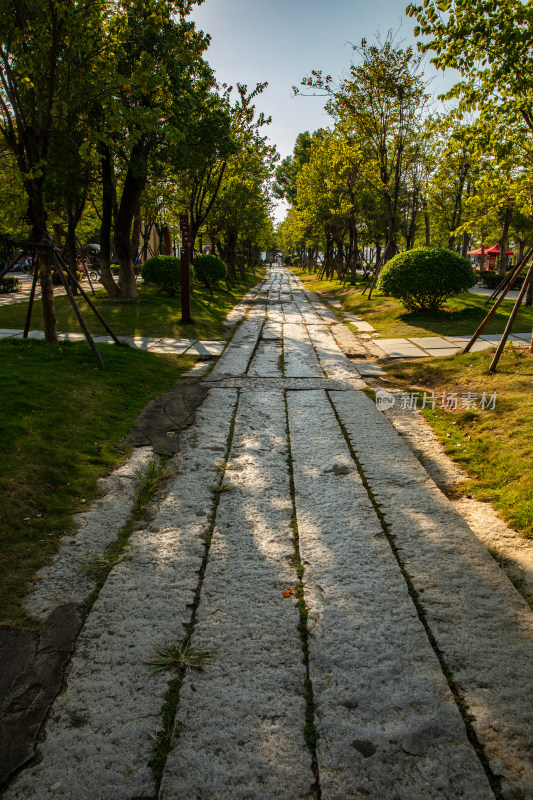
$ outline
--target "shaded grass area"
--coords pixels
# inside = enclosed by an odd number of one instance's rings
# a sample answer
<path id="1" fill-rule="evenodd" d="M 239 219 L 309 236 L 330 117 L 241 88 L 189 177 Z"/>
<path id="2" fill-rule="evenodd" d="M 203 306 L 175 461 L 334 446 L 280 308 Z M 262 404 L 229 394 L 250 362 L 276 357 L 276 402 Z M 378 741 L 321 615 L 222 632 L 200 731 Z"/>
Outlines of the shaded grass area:
<path id="1" fill-rule="evenodd" d="M 104 370 L 95 370 L 93 355 L 85 342 L 52 347 L 33 341 L 3 340 L 0 344 L 0 384 L 2 388 L 2 404 L 0 408 L 0 449 L 2 456 L 0 485 L 0 624 L 35 627 L 37 623 L 25 614 L 21 602 L 35 571 L 49 561 L 61 536 L 74 530 L 73 514 L 86 509 L 98 492 L 96 481 L 127 458 L 128 451 L 119 445 L 139 412 L 153 397 L 170 388 L 182 372 L 192 366 L 194 358 L 159 354 L 102 344 L 101 350 L 106 366 Z"/>
<path id="2" fill-rule="evenodd" d="M 342 302 L 343 309 L 362 317 L 384 336 L 395 338 L 416 337 L 431 335 L 472 335 L 488 312 L 489 306 L 485 305 L 486 297 L 465 292 L 447 301 L 443 310 L 434 312 L 407 312 L 399 301 L 374 291 L 371 300 L 361 294 L 364 287 L 360 282 L 355 288 L 348 285 L 344 288 L 338 280 L 328 281 L 320 281 L 317 274 L 310 274 L 294 269 L 295 274 L 313 291 L 333 296 Z M 486 334 L 503 333 L 514 304 L 513 300 L 504 300 L 484 330 Z M 531 332 L 533 325 L 533 308 L 521 306 L 514 327 L 515 331 L 520 333 Z"/>
<path id="3" fill-rule="evenodd" d="M 229 311 L 252 286 L 256 285 L 265 272 L 258 270 L 256 275 L 249 275 L 233 284 L 231 290 L 221 286 L 215 290 L 212 298 L 207 289 L 196 287 L 191 298 L 191 314 L 193 322 L 189 324 L 181 324 L 181 303 L 179 295 L 173 298 L 159 293 L 157 287 L 139 282 L 138 287 L 139 300 L 135 301 L 111 301 L 104 289 L 97 290 L 96 297 L 90 297 L 102 315 L 118 336 L 142 336 L 179 338 L 218 339 L 225 338 L 227 333 L 223 323 Z M 55 300 L 58 332 L 79 332 L 79 324 L 67 296 L 57 296 Z M 0 307 L 0 328 L 24 329 L 27 310 L 27 302 Z M 105 330 L 83 299 L 79 297 L 77 302 L 91 332 L 95 335 L 106 334 Z M 34 307 L 31 325 L 31 330 L 43 330 L 42 305 L 38 300 Z"/>
<path id="4" fill-rule="evenodd" d="M 437 434 L 447 453 L 467 471 L 471 479 L 459 486 L 458 491 L 492 503 L 511 526 L 528 538 L 533 538 L 533 399 L 531 391 L 533 375 L 533 358 L 526 353 L 507 346 L 501 359 L 496 374 L 490 376 L 487 371 L 493 355 L 491 351 L 413 362 L 391 363 L 385 368 L 395 384 L 406 390 L 422 389 L 442 397 L 442 392 L 471 392 L 478 395 L 476 409 L 441 410 L 437 401 L 435 410 L 427 407 L 422 412 Z M 479 400 L 483 393 L 497 395 L 494 410 L 479 410 Z"/>

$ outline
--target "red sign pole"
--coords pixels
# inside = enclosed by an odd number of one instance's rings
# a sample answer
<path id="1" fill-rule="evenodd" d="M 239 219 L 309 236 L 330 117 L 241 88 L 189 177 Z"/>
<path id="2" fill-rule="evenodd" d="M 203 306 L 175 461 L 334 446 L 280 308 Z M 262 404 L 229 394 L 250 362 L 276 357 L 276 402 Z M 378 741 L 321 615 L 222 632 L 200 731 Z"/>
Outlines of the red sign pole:
<path id="1" fill-rule="evenodd" d="M 182 314 L 181 321 L 187 323 L 192 323 L 190 305 L 190 252 L 192 245 L 192 238 L 187 215 L 180 215 L 180 227 L 182 234 L 181 265 L 181 308 Z"/>

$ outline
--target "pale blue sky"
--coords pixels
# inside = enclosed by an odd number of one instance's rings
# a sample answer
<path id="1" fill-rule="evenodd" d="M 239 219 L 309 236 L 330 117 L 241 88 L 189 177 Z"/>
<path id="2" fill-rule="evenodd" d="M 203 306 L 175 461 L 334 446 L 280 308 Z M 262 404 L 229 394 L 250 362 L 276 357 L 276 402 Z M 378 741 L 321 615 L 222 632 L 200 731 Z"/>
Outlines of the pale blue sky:
<path id="1" fill-rule="evenodd" d="M 330 119 L 323 109 L 324 97 L 293 97 L 292 88 L 315 67 L 338 78 L 349 67 L 352 51 L 349 43 L 359 43 L 362 38 L 372 41 L 377 31 L 385 36 L 389 28 L 399 29 L 397 40 L 413 45 L 413 20 L 405 16 L 406 0 L 330 0 L 324 3 L 317 0 L 206 0 L 192 15 L 198 27 L 211 35 L 212 43 L 206 55 L 219 81 L 234 84 L 238 81 L 251 86 L 267 80 L 270 85 L 257 100 L 257 107 L 273 118 L 267 132 L 283 158 L 291 153 L 298 132 L 329 126 Z M 432 82 L 431 89 L 437 93 L 451 84 L 451 79 L 444 80 L 441 72 Z M 425 74 L 436 75 L 430 64 Z"/>

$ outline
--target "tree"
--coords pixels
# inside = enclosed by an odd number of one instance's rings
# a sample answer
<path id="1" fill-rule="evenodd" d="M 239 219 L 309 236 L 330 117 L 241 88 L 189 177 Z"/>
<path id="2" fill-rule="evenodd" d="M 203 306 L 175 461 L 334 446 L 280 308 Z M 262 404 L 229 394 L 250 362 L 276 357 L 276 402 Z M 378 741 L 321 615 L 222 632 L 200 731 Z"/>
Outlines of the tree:
<path id="1" fill-rule="evenodd" d="M 47 342 L 57 343 L 56 321 L 50 268 L 51 254 L 49 247 L 48 216 L 44 193 L 53 131 L 64 127 L 68 110 L 68 99 L 75 83 L 85 74 L 85 64 L 92 59 L 101 26 L 101 5 L 95 1 L 57 0 L 47 3 L 36 3 L 31 0 L 0 0 L 0 133 L 14 155 L 27 197 L 32 240 L 35 245 L 39 259 L 45 336 Z"/>
<path id="2" fill-rule="evenodd" d="M 449 91 L 447 96 L 461 98 L 461 110 L 478 109 L 482 106 L 492 107 L 493 114 L 495 105 L 507 115 L 507 119 L 521 115 L 530 132 L 533 133 L 533 3 L 519 0 L 424 0 L 423 6 L 409 4 L 407 14 L 418 21 L 414 35 L 432 37 L 418 45 L 421 51 L 435 53 L 431 60 L 439 70 L 449 67 L 459 71 L 462 79 Z"/>
<path id="3" fill-rule="evenodd" d="M 280 199 L 284 199 L 293 206 L 297 204 L 297 189 L 296 184 L 297 176 L 303 165 L 310 161 L 312 145 L 322 140 L 326 137 L 326 131 L 319 129 L 312 134 L 307 131 L 298 134 L 295 144 L 292 156 L 286 157 L 276 169 L 273 191 L 274 196 Z"/>
<path id="4" fill-rule="evenodd" d="M 101 85 L 101 97 L 95 96 L 94 110 L 102 174 L 102 211 L 101 262 L 103 283 L 110 294 L 125 299 L 136 299 L 136 282 L 133 264 L 132 231 L 135 218 L 139 219 L 142 194 L 146 186 L 150 159 L 160 147 L 182 143 L 186 140 L 189 113 L 213 84 L 212 71 L 201 56 L 208 45 L 208 37 L 194 29 L 194 23 L 185 20 L 193 5 L 202 0 L 150 0 L 132 0 L 123 9 L 116 12 L 107 29 L 109 44 L 105 52 L 105 61 L 95 65 L 95 86 Z M 119 285 L 115 284 L 109 269 L 110 241 L 112 228 L 119 267 Z"/>
<path id="5" fill-rule="evenodd" d="M 416 139 L 420 137 L 421 117 L 427 97 L 420 74 L 420 58 L 415 56 L 411 48 L 403 49 L 394 44 L 393 37 L 390 32 L 385 41 L 370 45 L 365 40 L 354 50 L 360 57 L 360 63 L 351 65 L 349 77 L 335 85 L 331 76 L 323 76 L 321 71 L 313 71 L 310 77 L 304 79 L 302 85 L 324 92 L 329 98 L 325 108 L 340 124 L 341 129 L 369 148 L 373 157 L 365 172 L 366 180 L 382 197 L 387 212 L 387 236 L 384 256 L 385 260 L 393 256 L 397 249 L 396 239 L 399 221 L 402 182 L 409 160 L 417 157 Z"/>

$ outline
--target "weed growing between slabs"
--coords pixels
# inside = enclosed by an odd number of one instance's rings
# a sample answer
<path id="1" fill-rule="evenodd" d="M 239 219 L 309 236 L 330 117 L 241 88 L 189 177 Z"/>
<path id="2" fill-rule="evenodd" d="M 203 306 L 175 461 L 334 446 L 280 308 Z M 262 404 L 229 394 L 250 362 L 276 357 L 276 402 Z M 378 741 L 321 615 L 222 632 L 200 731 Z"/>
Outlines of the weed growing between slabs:
<path id="1" fill-rule="evenodd" d="M 320 781 L 317 754 L 318 734 L 315 724 L 315 708 L 313 688 L 309 667 L 309 644 L 308 611 L 305 600 L 304 569 L 301 559 L 299 544 L 299 533 L 296 509 L 294 474 L 288 413 L 287 395 L 285 391 L 284 395 L 286 419 L 286 431 L 288 447 L 287 463 L 288 467 L 291 499 L 292 503 L 291 528 L 293 535 L 294 554 L 292 560 L 292 565 L 296 572 L 298 580 L 294 590 L 297 601 L 299 616 L 298 630 L 301 638 L 302 658 L 305 667 L 304 692 L 306 706 L 305 715 L 304 737 L 311 756 L 312 769 L 315 779 L 312 789 L 316 800 L 320 800 L 321 796 Z"/>
<path id="2" fill-rule="evenodd" d="M 447 410 L 425 407 L 422 412 L 435 431 L 447 454 L 469 473 L 470 479 L 456 487 L 455 491 L 461 495 L 471 495 L 477 499 L 491 502 L 511 526 L 527 538 L 533 538 L 533 439 L 532 435 L 533 397 L 531 390 L 533 374 L 533 358 L 524 351 L 507 345 L 498 366 L 498 372 L 492 375 L 486 374 L 494 353 L 487 351 L 414 362 L 394 362 L 385 367 L 389 377 L 399 387 L 407 391 L 433 392 L 436 396 L 446 392 L 481 394 L 497 394 L 494 410 L 466 409 Z"/>
<path id="3" fill-rule="evenodd" d="M 196 359 L 102 345 L 101 349 L 106 365 L 104 370 L 95 369 L 94 358 L 87 344 L 83 342 L 51 347 L 37 341 L 5 340 L 0 343 L 0 384 L 2 388 L 2 404 L 0 412 L 0 447 L 2 452 L 0 527 L 0 624 L 36 628 L 39 624 L 25 613 L 21 603 L 34 573 L 51 559 L 61 537 L 76 530 L 72 514 L 87 509 L 98 493 L 97 480 L 127 459 L 128 451 L 119 445 L 143 407 L 155 396 L 171 388 L 182 372 L 191 367 Z"/>
<path id="4" fill-rule="evenodd" d="M 85 601 L 87 608 L 92 608 L 109 574 L 115 565 L 129 558 L 123 551 L 145 509 L 148 505 L 155 492 L 162 484 L 166 475 L 166 458 L 153 458 L 149 463 L 144 471 L 137 471 L 139 481 L 135 498 L 129 518 L 126 524 L 119 533 L 114 543 L 110 546 L 105 554 L 91 554 L 86 568 L 95 579 L 95 588 Z"/>
<path id="5" fill-rule="evenodd" d="M 294 269 L 295 274 L 303 281 L 309 290 L 331 296 L 342 302 L 343 310 L 360 316 L 369 323 L 384 337 L 398 338 L 432 336 L 471 336 L 486 315 L 489 307 L 484 304 L 488 297 L 467 292 L 448 299 L 443 310 L 428 312 L 407 312 L 399 300 L 386 296 L 375 289 L 370 300 L 362 292 L 364 284 L 359 283 L 355 288 L 347 284 L 344 288 L 338 280 L 328 281 L 320 281 L 317 274 L 312 274 Z M 503 332 L 514 304 L 514 300 L 504 300 L 484 330 L 483 334 L 494 334 Z M 521 306 L 514 327 L 517 332 L 531 331 L 533 320 L 533 309 Z"/>
<path id="6" fill-rule="evenodd" d="M 138 283 L 138 301 L 111 300 L 104 289 L 99 289 L 91 299 L 102 315 L 118 336 L 139 336 L 176 338 L 221 339 L 226 337 L 227 330 L 223 324 L 228 313 L 247 291 L 258 283 L 264 275 L 264 270 L 259 270 L 256 275 L 248 275 L 234 283 L 230 290 L 221 286 L 213 290 L 213 297 L 205 288 L 195 287 L 191 300 L 192 323 L 181 323 L 181 301 L 179 296 L 172 298 L 160 294 L 156 286 Z M 67 296 L 56 296 L 55 301 L 58 331 L 73 332 L 79 331 L 79 324 Z M 0 308 L 0 328 L 24 329 L 28 303 L 20 303 Z M 78 296 L 77 303 L 93 335 L 107 334 L 83 299 Z M 31 326 L 35 330 L 43 330 L 42 307 L 40 302 L 35 302 Z"/>
<path id="7" fill-rule="evenodd" d="M 213 490 L 213 502 L 206 529 L 204 553 L 192 605 L 191 616 L 186 628 L 184 637 L 178 643 L 170 643 L 159 649 L 154 658 L 147 663 L 153 667 L 153 671 L 168 671 L 176 676 L 170 680 L 161 711 L 161 728 L 152 736 L 154 743 L 153 755 L 149 763 L 157 782 L 154 796 L 158 796 L 161 780 L 169 752 L 173 748 L 175 739 L 180 732 L 175 725 L 175 719 L 178 707 L 181 687 L 188 668 L 199 670 L 204 669 L 213 654 L 206 651 L 195 651 L 191 649 L 191 641 L 197 621 L 197 613 L 215 525 L 217 511 L 221 494 L 224 490 L 223 483 L 232 445 L 240 395 L 239 390 L 231 421 L 224 460 L 220 466 L 218 484 Z"/>

